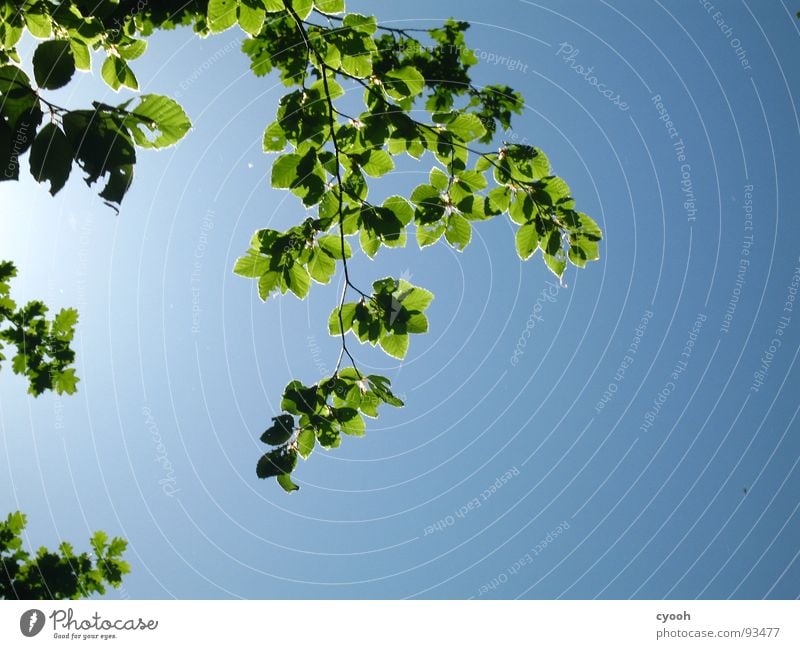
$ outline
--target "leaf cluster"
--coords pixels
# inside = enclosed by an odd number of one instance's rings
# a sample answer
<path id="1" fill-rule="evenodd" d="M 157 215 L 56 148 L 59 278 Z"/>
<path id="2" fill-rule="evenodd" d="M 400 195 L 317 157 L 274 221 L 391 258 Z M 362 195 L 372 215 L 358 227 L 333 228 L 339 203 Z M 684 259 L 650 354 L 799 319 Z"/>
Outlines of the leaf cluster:
<path id="1" fill-rule="evenodd" d="M 428 307 L 433 298 L 433 294 L 425 289 L 414 286 L 402 279 L 384 278 L 373 283 L 373 294 L 353 303 L 346 303 L 334 309 L 329 318 L 329 332 L 333 337 L 352 330 L 361 343 L 368 342 L 374 346 L 379 345 L 384 352 L 397 359 L 405 358 L 409 344 L 409 335 L 427 333 L 428 329 L 428 320 L 424 312 Z"/>
<path id="2" fill-rule="evenodd" d="M 74 394 L 79 380 L 72 365 L 75 359 L 75 353 L 71 346 L 78 318 L 77 310 L 69 308 L 60 310 L 51 321 L 47 318 L 48 308 L 40 301 L 31 301 L 19 308 L 11 296 L 10 281 L 17 274 L 13 263 L 4 260 L 0 264 L 0 362 L 6 360 L 7 345 L 13 345 L 17 352 L 11 358 L 13 373 L 26 376 L 29 383 L 28 392 L 37 397 L 46 390 L 54 390 L 59 394 Z"/>
<path id="3" fill-rule="evenodd" d="M 18 180 L 20 167 L 19 157 L 30 150 L 29 164 L 31 174 L 38 182 L 48 182 L 54 196 L 68 181 L 74 161 L 83 170 L 86 183 L 90 185 L 103 178 L 105 182 L 99 194 L 108 204 L 119 204 L 131 185 L 137 148 L 163 148 L 176 144 L 192 126 L 182 108 L 172 98 L 146 93 L 115 107 L 95 101 L 90 109 L 68 110 L 49 101 L 41 92 L 65 87 L 78 70 L 86 72 L 92 69 L 92 51 L 101 52 L 104 57 L 100 72 L 103 79 L 115 92 L 123 88 L 138 90 L 138 82 L 129 62 L 143 55 L 147 48 L 147 41 L 137 36 L 136 12 L 128 13 L 124 21 L 112 12 L 110 2 L 94 3 L 31 1 L 21 3 L 0 2 L 0 162 L 4 167 L 0 180 Z M 31 57 L 35 86 L 19 65 L 20 60 L 15 48 L 25 29 L 40 41 Z"/>
<path id="4" fill-rule="evenodd" d="M 55 552 L 41 546 L 34 555 L 25 550 L 21 536 L 27 521 L 25 515 L 18 511 L 9 514 L 5 521 L 0 521 L 0 599 L 25 599 L 29 600 L 60 599 L 75 599 L 106 593 L 106 586 L 119 587 L 122 582 L 122 577 L 130 571 L 129 564 L 121 559 L 128 543 L 119 537 L 110 538 L 102 531 L 95 532 L 90 540 L 91 552 L 76 553 L 72 545 L 63 541 Z"/>
<path id="5" fill-rule="evenodd" d="M 261 479 L 275 477 L 284 490 L 291 492 L 300 489 L 291 478 L 299 457 L 307 460 L 317 445 L 326 450 L 339 447 L 342 435 L 363 436 L 366 431 L 365 417 L 378 418 L 378 407 L 384 403 L 398 408 L 405 404 L 391 392 L 389 379 L 376 375 L 363 375 L 354 368 L 343 368 L 331 376 L 309 387 L 296 380 L 286 385 L 281 402 L 282 414 L 272 418 L 272 424 L 261 436 L 261 442 L 274 447 L 260 458 L 257 465 L 257 476 Z"/>
<path id="6" fill-rule="evenodd" d="M 547 156 L 537 147 L 505 143 L 487 149 L 525 106 L 521 94 L 506 85 L 474 86 L 470 70 L 479 60 L 465 39 L 469 23 L 450 19 L 430 30 L 382 26 L 374 17 L 346 11 L 344 0 L 170 0 L 142 3 L 138 0 L 0 1 L 0 162 L 7 160 L 11 179 L 19 176 L 19 156 L 30 149 L 30 173 L 56 193 L 67 181 L 73 161 L 81 167 L 87 184 L 104 181 L 100 195 L 110 204 L 119 204 L 132 182 L 137 148 L 160 148 L 177 143 L 192 126 L 181 107 L 171 98 L 145 94 L 115 106 L 95 102 L 90 110 L 69 110 L 50 103 L 42 91 L 64 87 L 78 70 L 91 69 L 93 53 L 103 58 L 100 74 L 112 90 L 139 88 L 131 62 L 146 52 L 147 38 L 156 30 L 190 25 L 201 37 L 237 28 L 243 35 L 242 49 L 256 77 L 276 73 L 288 88 L 262 138 L 264 152 L 274 156 L 270 177 L 271 187 L 291 192 L 303 204 L 303 221 L 287 230 L 258 229 L 233 271 L 256 282 L 260 299 L 289 292 L 304 300 L 314 283 L 328 284 L 341 269 L 344 290 L 328 321 L 329 334 L 341 338 L 341 351 L 331 383 L 354 382 L 346 392 L 378 395 L 378 401 L 394 405 L 386 378 L 362 376 L 347 345 L 348 334 L 399 359 L 406 357 L 411 334 L 428 332 L 427 308 L 433 296 L 429 291 L 392 278 L 376 280 L 369 295 L 353 283 L 348 266 L 356 237 L 362 253 L 373 259 L 382 248 L 405 247 L 411 235 L 421 249 L 440 242 L 462 252 L 471 242 L 476 223 L 504 214 L 517 226 L 514 245 L 521 260 L 540 252 L 546 267 L 561 279 L 569 263 L 581 268 L 598 257 L 602 231 L 588 215 L 578 210 L 567 183 L 553 173 Z M 308 445 L 337 446 L 340 432 L 361 431 L 361 406 L 344 402 L 322 382 L 307 388 L 295 382 L 289 392 L 309 396 L 306 411 L 284 395 L 284 413 L 275 418 L 263 441 L 276 447 L 257 464 L 259 477 L 275 476 L 286 490 L 296 489 L 289 476 Z M 402 155 L 429 167 L 428 179 L 406 196 L 373 199 L 376 180 L 390 174 Z M 25 29 L 41 41 L 33 55 L 34 86 L 22 70 L 15 46 Z M 349 291 L 358 294 L 357 302 L 347 302 Z M 341 368 L 346 357 L 353 367 Z"/>

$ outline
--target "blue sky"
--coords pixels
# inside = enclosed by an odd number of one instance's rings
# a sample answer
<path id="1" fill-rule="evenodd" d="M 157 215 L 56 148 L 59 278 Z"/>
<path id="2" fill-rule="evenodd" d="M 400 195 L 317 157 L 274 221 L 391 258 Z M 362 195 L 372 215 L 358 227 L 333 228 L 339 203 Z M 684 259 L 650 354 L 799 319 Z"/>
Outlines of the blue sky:
<path id="1" fill-rule="evenodd" d="M 350 272 L 361 285 L 391 274 L 433 290 L 429 335 L 415 337 L 402 365 L 369 348 L 356 349 L 361 366 L 389 376 L 408 404 L 370 423 L 365 439 L 348 439 L 333 453 L 316 453 L 294 473 L 303 489 L 290 496 L 254 476 L 260 435 L 289 379 L 314 381 L 334 367 L 339 346 L 325 329 L 339 286 L 314 286 L 305 303 L 289 295 L 262 305 L 251 282 L 230 273 L 254 229 L 288 227 L 304 215 L 294 196 L 268 188 L 270 159 L 259 147 L 283 90 L 277 79 L 252 77 L 236 29 L 202 41 L 187 31 L 158 34 L 134 68 L 144 91 L 178 96 L 195 126 L 174 150 L 141 154 L 133 187 L 117 217 L 77 177 L 54 199 L 30 179 L 0 186 L 1 256 L 19 265 L 16 294 L 79 309 L 79 393 L 71 398 L 27 397 L 24 383 L 5 366 L 0 379 L 0 490 L 3 508 L 29 514 L 28 541 L 37 547 L 68 539 L 81 546 L 95 528 L 129 538 L 132 573 L 112 598 L 797 598 L 800 579 L 798 368 L 800 309 L 792 299 L 800 282 L 797 163 L 798 7 L 778 2 L 578 2 L 428 3 L 349 2 L 349 9 L 376 13 L 384 23 L 428 27 L 451 15 L 472 23 L 467 40 L 479 53 L 475 84 L 507 83 L 523 93 L 528 104 L 505 139 L 530 142 L 546 151 L 556 173 L 568 181 L 581 209 L 597 218 L 605 232 L 600 261 L 579 272 L 570 267 L 560 287 L 538 258 L 520 263 L 507 218 L 477 224 L 472 244 L 461 254 L 449 248 L 382 250 L 373 262 L 357 255 Z M 404 162 L 374 186 L 376 194 L 404 193 L 427 177 L 432 161 Z M 115 98 L 96 77 L 85 75 L 55 96 L 72 107 Z"/>

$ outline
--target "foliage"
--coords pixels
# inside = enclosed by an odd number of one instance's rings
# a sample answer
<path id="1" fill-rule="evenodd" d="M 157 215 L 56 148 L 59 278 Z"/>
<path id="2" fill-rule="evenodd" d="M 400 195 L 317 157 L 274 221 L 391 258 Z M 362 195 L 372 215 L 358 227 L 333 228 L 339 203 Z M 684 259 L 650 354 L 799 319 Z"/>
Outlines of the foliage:
<path id="1" fill-rule="evenodd" d="M 122 583 L 122 576 L 130 571 L 129 565 L 121 559 L 128 542 L 118 537 L 109 540 L 105 532 L 97 531 L 90 540 L 92 553 L 76 554 L 72 546 L 65 541 L 60 544 L 56 553 L 42 546 L 33 557 L 23 549 L 21 535 L 26 525 L 26 516 L 18 511 L 8 515 L 6 521 L 0 521 L 0 599 L 76 599 L 94 594 L 105 594 L 107 584 L 116 588 Z"/>
<path id="2" fill-rule="evenodd" d="M 15 374 L 25 375 L 29 382 L 28 392 L 37 397 L 46 390 L 56 390 L 59 394 L 75 392 L 78 379 L 72 366 L 76 355 L 70 346 L 78 318 L 77 310 L 69 308 L 60 310 L 51 321 L 46 318 L 48 308 L 40 301 L 31 301 L 19 309 L 10 295 L 10 279 L 16 276 L 16 269 L 13 263 L 4 260 L 0 264 L 0 361 L 5 360 L 4 344 L 16 346 L 16 353 L 12 358 L 12 368 Z"/>
<path id="3" fill-rule="evenodd" d="M 245 36 L 242 48 L 256 77 L 276 73 L 290 90 L 280 99 L 275 120 L 264 128 L 263 151 L 275 155 L 270 183 L 299 197 L 306 215 L 301 223 L 283 232 L 264 228 L 255 233 L 233 272 L 255 281 L 262 301 L 279 291 L 305 299 L 313 283 L 328 284 L 341 264 L 343 281 L 340 299 L 329 320 L 329 333 L 341 339 L 341 351 L 332 376 L 310 387 L 294 380 L 285 389 L 282 410 L 261 440 L 273 447 L 257 464 L 258 477 L 275 477 L 287 492 L 298 489 L 290 477 L 300 457 L 307 458 L 317 443 L 325 449 L 338 446 L 341 434 L 363 435 L 363 415 L 374 417 L 380 404 L 400 406 L 385 377 L 362 375 L 347 345 L 348 336 L 377 345 L 394 358 L 405 358 L 411 334 L 426 333 L 429 324 L 424 312 L 434 296 L 393 277 L 376 281 L 369 295 L 352 282 L 347 264 L 353 253 L 349 239 L 357 237 L 362 252 L 372 258 L 383 248 L 404 247 L 411 232 L 421 249 L 441 241 L 461 251 L 470 243 L 474 224 L 504 213 L 518 226 L 514 245 L 521 260 L 540 250 L 546 266 L 561 279 L 569 262 L 578 267 L 599 258 L 600 227 L 577 207 L 566 182 L 552 173 L 547 156 L 537 147 L 505 143 L 487 148 L 523 108 L 522 95 L 506 85 L 474 86 L 469 73 L 477 58 L 464 39 L 469 23 L 451 20 L 433 29 L 401 29 L 380 25 L 374 17 L 346 12 L 344 0 L 230 0 L 143 2 L 126 0 L 54 2 L 39 0 L 19 4 L 0 0 L 0 89 L 4 114 L 0 130 L 0 155 L 14 155 L 31 146 L 31 171 L 38 180 L 49 180 L 53 194 L 65 184 L 73 159 L 85 170 L 87 183 L 106 180 L 100 197 L 118 205 L 131 184 L 137 147 L 164 147 L 175 143 L 191 128 L 187 116 L 171 98 L 148 95 L 116 106 L 94 103 L 92 110 L 66 111 L 43 98 L 41 90 L 64 86 L 76 70 L 91 69 L 91 50 L 105 56 L 100 75 L 113 90 L 139 87 L 130 62 L 145 52 L 146 38 L 156 30 L 190 25 L 201 36 L 239 28 Z M 393 171 L 398 155 L 432 164 L 428 179 L 405 197 L 395 195 L 380 203 L 369 198 L 372 181 Z M 14 48 L 25 28 L 43 41 L 32 58 L 36 90 L 22 71 Z M 33 139 L 29 124 L 40 125 L 43 110 L 50 110 L 51 121 Z M 353 93 L 362 97 L 362 106 L 353 111 Z M 350 291 L 360 297 L 358 302 L 346 302 Z M 341 367 L 345 356 L 353 367 Z"/>

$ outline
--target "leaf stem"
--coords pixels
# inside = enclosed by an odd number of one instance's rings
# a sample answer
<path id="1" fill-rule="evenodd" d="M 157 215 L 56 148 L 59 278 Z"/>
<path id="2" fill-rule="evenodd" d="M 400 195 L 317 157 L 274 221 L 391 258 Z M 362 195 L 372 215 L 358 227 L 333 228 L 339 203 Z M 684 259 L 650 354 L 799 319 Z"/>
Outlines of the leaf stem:
<path id="1" fill-rule="evenodd" d="M 345 331 L 342 313 L 348 287 L 352 288 L 363 296 L 366 295 L 355 287 L 350 280 L 346 252 L 346 243 L 344 225 L 343 185 L 341 173 L 340 149 L 336 129 L 337 122 L 335 116 L 338 112 L 333 104 L 328 81 L 328 71 L 330 67 L 323 60 L 320 54 L 311 44 L 302 20 L 288 1 L 284 0 L 284 5 L 296 24 L 307 50 L 309 57 L 313 55 L 317 61 L 322 73 L 323 86 L 326 102 L 332 142 L 334 148 L 335 162 L 335 175 L 338 188 L 338 208 L 337 206 L 342 261 L 345 281 L 338 305 L 338 316 L 342 346 L 337 363 L 335 373 L 339 370 L 344 354 L 348 356 L 356 372 L 361 376 L 354 359 L 346 345 Z"/>

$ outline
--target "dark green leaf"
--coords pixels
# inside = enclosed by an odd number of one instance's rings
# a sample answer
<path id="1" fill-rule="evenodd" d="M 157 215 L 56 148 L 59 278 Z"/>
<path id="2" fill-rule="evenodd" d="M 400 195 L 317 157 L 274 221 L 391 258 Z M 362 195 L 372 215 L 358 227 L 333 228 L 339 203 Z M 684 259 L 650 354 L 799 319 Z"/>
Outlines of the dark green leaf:
<path id="1" fill-rule="evenodd" d="M 272 418 L 273 425 L 262 434 L 260 439 L 263 443 L 275 446 L 282 444 L 289 440 L 293 433 L 294 425 L 294 418 L 290 415 L 282 415 Z"/>
<path id="2" fill-rule="evenodd" d="M 283 474 L 290 474 L 295 467 L 297 462 L 297 452 L 292 449 L 288 449 L 281 447 L 265 454 L 261 457 L 257 465 L 256 472 L 258 477 L 262 479 L 270 477 L 276 477 Z"/>
<path id="3" fill-rule="evenodd" d="M 317 386 L 306 387 L 299 381 L 293 381 L 285 388 L 281 403 L 281 408 L 292 414 L 298 415 L 315 413 L 318 407 L 318 399 Z"/>
<path id="4" fill-rule="evenodd" d="M 49 123 L 39 131 L 32 146 L 30 156 L 30 167 L 31 173 L 37 182 L 50 181 L 50 195 L 55 195 L 65 185 L 70 173 L 73 159 L 70 145 L 63 131 L 55 123 Z"/>
<path id="5" fill-rule="evenodd" d="M 65 40 L 53 40 L 40 43 L 34 52 L 33 59 L 34 76 L 37 84 L 42 88 L 51 89 L 56 89 L 68 84 L 75 71 L 75 60 L 69 42 Z"/>

